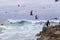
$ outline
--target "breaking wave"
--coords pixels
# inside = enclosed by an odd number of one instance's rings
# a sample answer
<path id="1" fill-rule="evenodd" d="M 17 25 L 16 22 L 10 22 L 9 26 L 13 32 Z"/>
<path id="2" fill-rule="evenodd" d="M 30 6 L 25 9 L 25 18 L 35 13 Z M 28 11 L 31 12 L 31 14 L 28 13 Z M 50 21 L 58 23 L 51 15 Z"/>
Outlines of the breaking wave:
<path id="1" fill-rule="evenodd" d="M 44 24 L 47 20 L 14 20 L 10 19 L 5 21 L 4 20 L 3 25 L 0 25 L 0 40 L 36 40 L 35 35 L 42 30 L 42 28 Z M 58 20 L 50 20 L 50 23 L 53 24 L 58 24 L 60 21 Z"/>

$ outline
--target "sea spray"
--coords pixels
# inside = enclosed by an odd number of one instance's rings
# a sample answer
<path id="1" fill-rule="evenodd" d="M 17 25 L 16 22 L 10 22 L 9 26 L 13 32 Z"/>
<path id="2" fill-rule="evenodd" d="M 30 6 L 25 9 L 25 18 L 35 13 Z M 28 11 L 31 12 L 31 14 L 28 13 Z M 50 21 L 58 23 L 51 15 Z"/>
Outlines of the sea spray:
<path id="1" fill-rule="evenodd" d="M 41 31 L 45 22 L 47 21 L 45 20 L 16 20 L 8 19 L 10 20 L 6 20 L 3 24 L 5 25 L 0 25 L 1 28 L 0 29 L 3 29 L 1 30 L 0 31 L 1 32 L 2 32 L 0 35 L 0 40 L 36 40 L 35 35 Z M 60 22 L 59 20 L 51 20 L 50 22 L 54 24 L 54 23 L 57 24 Z"/>

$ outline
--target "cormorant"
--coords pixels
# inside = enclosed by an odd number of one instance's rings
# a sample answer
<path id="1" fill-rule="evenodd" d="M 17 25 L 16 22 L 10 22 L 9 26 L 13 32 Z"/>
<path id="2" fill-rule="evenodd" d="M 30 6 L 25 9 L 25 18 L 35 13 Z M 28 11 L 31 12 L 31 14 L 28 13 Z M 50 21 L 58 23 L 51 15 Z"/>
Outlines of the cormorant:
<path id="1" fill-rule="evenodd" d="M 37 15 L 35 15 L 35 19 L 38 19 Z"/>
<path id="2" fill-rule="evenodd" d="M 33 15 L 33 10 L 31 10 L 30 15 Z"/>

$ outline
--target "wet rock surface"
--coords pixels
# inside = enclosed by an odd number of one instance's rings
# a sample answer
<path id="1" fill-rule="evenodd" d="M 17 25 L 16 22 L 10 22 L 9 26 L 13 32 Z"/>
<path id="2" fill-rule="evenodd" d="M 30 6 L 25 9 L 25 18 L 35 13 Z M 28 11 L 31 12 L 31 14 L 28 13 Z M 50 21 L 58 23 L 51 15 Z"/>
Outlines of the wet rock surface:
<path id="1" fill-rule="evenodd" d="M 40 33 L 36 34 L 37 40 L 60 40 L 60 25 L 55 25 L 55 26 L 43 27 L 42 31 Z"/>

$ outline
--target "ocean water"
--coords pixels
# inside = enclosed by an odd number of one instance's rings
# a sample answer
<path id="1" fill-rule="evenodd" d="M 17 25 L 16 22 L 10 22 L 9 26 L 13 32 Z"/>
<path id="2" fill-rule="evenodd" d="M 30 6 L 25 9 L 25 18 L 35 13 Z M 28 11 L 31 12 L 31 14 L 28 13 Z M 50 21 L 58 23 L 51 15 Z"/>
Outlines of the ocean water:
<path id="1" fill-rule="evenodd" d="M 0 25 L 0 33 L 0 40 L 36 40 L 36 36 L 35 35 L 41 31 L 45 22 L 47 21 L 45 20 L 14 20 L 8 19 L 10 20 L 5 20 L 4 22 L 0 21 L 2 22 L 0 24 L 2 23 L 5 25 Z M 58 24 L 60 22 L 57 20 L 54 21 L 53 19 L 51 22 L 50 20 L 51 24 Z"/>
<path id="2" fill-rule="evenodd" d="M 60 19 L 60 14 L 59 16 L 60 12 L 59 9 L 60 11 L 60 2 L 54 2 L 54 0 L 53 1 L 51 0 L 50 1 L 46 0 L 47 1 L 39 0 L 22 0 L 22 4 L 21 5 L 19 1 L 20 7 L 18 7 L 18 3 L 15 5 L 16 4 L 12 5 L 9 6 L 8 2 L 7 3 L 8 5 L 1 6 L 0 4 L 0 24 L 3 24 L 1 25 L 0 26 L 0 40 L 36 40 L 36 39 L 35 35 L 41 31 L 43 27 L 45 22 L 47 21 L 45 20 L 49 20 L 48 19 L 52 21 L 50 21 L 51 24 L 49 25 L 58 25 L 60 22 L 60 20 L 51 20 L 51 19 L 55 18 L 58 17 L 56 18 Z M 33 10 L 33 16 L 30 15 L 30 11 Z M 38 20 L 35 20 L 35 15 L 39 16 L 38 17 Z M 20 19 L 29 19 L 27 20 L 18 20 Z M 2 5 L 5 4 L 4 1 Z M 13 2 L 14 4 L 14 1 L 11 2 L 12 3 Z M 9 2 L 10 4 L 10 0 Z M 17 1 L 16 0 L 16 2 L 17 2 Z M 39 3 L 40 3 L 40 4 L 39 5 Z M 53 17 L 53 15 L 54 15 L 54 16 Z M 7 19 L 8 19 L 8 20 L 7 21 Z M 13 19 L 15 20 L 12 20 Z M 16 19 L 17 19 L 17 20 L 16 21 Z M 41 20 L 42 19 L 44 20 Z"/>

